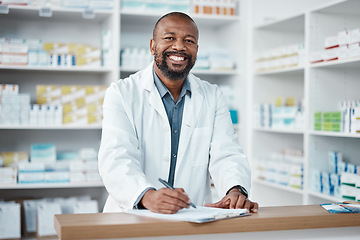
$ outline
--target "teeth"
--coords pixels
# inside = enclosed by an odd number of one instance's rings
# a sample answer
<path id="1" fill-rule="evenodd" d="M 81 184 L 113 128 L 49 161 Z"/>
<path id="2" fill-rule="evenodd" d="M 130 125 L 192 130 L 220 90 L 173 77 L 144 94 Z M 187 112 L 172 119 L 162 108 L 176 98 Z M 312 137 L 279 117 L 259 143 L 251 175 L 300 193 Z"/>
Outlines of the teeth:
<path id="1" fill-rule="evenodd" d="M 178 56 L 172 56 L 174 55 L 168 57 L 171 59 L 177 61 L 182 61 L 186 58 Z"/>

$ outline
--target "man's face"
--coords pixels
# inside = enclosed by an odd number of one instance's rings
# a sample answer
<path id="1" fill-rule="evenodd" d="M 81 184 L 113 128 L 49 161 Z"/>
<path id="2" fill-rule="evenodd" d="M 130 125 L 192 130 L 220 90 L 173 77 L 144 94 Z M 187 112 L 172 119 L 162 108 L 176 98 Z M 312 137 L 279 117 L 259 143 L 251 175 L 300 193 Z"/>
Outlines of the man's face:
<path id="1" fill-rule="evenodd" d="M 198 31 L 194 23 L 189 20 L 180 17 L 172 16 L 160 21 L 157 27 L 154 38 L 150 43 L 151 52 L 155 57 L 154 59 L 157 67 L 158 67 L 163 75 L 171 80 L 180 80 L 185 79 L 195 63 L 198 49 Z"/>

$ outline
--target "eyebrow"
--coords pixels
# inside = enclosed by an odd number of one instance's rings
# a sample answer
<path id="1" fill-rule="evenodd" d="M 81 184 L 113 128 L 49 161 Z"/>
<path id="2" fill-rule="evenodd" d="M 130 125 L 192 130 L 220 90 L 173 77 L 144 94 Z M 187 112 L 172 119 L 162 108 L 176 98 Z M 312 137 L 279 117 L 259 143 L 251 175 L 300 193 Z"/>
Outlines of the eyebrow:
<path id="1" fill-rule="evenodd" d="M 171 35 L 175 35 L 175 32 L 166 32 L 162 35 L 170 34 Z M 186 37 L 190 37 L 196 39 L 198 39 L 196 37 L 190 34 L 186 35 Z"/>

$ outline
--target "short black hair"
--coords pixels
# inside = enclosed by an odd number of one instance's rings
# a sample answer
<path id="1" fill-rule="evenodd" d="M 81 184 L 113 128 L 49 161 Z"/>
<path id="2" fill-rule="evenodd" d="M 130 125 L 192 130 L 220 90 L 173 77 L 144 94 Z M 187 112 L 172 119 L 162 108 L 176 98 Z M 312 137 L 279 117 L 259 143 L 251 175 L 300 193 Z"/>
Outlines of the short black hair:
<path id="1" fill-rule="evenodd" d="M 153 32 L 153 38 L 155 38 L 155 33 L 157 29 L 159 23 L 164 19 L 168 17 L 174 17 L 172 16 L 178 17 L 189 20 L 189 21 L 193 22 L 198 32 L 198 30 L 197 26 L 194 20 L 188 15 L 182 12 L 171 12 L 169 13 L 168 13 L 164 15 L 160 18 L 157 21 L 154 27 Z"/>

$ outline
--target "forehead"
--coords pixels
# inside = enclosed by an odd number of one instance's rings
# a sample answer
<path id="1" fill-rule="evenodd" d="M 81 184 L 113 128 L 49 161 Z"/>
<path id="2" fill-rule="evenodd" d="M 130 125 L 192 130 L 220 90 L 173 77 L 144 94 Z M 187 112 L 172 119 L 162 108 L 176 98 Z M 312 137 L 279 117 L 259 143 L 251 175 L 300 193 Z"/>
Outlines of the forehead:
<path id="1" fill-rule="evenodd" d="M 157 27 L 155 31 L 157 35 L 162 35 L 168 33 L 172 33 L 185 35 L 189 35 L 194 36 L 197 40 L 198 36 L 198 31 L 196 26 L 195 23 L 188 19 L 176 16 L 170 16 L 163 19 L 159 22 Z"/>

